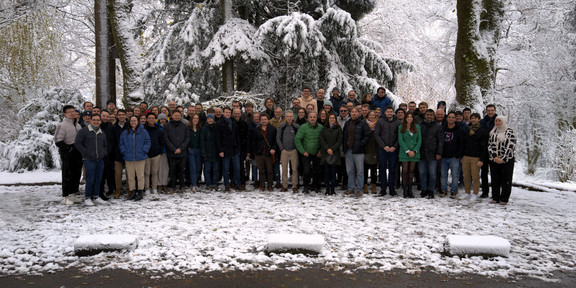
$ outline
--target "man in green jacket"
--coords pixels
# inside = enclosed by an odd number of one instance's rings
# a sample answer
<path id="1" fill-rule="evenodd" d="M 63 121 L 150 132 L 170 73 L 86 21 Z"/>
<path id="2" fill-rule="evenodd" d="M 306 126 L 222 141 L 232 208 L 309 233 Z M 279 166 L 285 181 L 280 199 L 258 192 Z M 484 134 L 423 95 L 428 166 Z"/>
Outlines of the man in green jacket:
<path id="1" fill-rule="evenodd" d="M 310 179 L 312 175 L 312 190 L 318 193 L 320 192 L 320 175 L 321 171 L 320 166 L 321 153 L 320 148 L 320 133 L 322 130 L 322 126 L 317 124 L 317 112 L 311 112 L 308 116 L 308 122 L 304 124 L 299 128 L 295 138 L 295 144 L 297 149 L 302 156 L 303 178 L 303 184 L 304 188 L 303 193 L 309 193 Z"/>

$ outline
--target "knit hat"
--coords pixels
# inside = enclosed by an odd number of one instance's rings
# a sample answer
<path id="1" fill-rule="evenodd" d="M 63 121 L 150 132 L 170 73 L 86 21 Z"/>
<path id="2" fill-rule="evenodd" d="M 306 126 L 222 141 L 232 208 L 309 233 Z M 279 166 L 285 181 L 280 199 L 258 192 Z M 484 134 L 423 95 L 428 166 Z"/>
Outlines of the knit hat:
<path id="1" fill-rule="evenodd" d="M 158 119 L 161 120 L 161 119 L 168 120 L 168 118 L 166 114 L 162 113 L 158 115 Z"/>
<path id="2" fill-rule="evenodd" d="M 402 108 L 398 108 L 397 110 L 396 108 L 395 114 L 397 114 L 400 110 L 404 112 L 405 114 L 406 111 Z"/>
<path id="3" fill-rule="evenodd" d="M 339 88 L 335 87 L 331 90 L 334 91 L 339 91 Z"/>
<path id="4" fill-rule="evenodd" d="M 92 111 L 85 111 L 82 113 L 82 117 L 89 116 L 93 115 L 92 114 Z"/>
<path id="5" fill-rule="evenodd" d="M 333 108 L 333 106 L 332 102 L 328 100 L 324 100 L 324 107 L 328 105 L 329 106 L 332 108 Z"/>
<path id="6" fill-rule="evenodd" d="M 208 118 L 210 118 L 215 119 L 215 118 L 214 114 L 209 114 L 205 116 Z"/>

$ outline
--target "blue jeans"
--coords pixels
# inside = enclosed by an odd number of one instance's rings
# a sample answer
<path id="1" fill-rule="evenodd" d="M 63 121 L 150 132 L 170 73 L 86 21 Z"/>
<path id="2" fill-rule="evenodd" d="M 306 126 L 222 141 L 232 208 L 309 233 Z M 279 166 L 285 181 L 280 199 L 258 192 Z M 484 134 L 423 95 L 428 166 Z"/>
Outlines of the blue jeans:
<path id="1" fill-rule="evenodd" d="M 420 160 L 418 164 L 420 179 L 420 184 L 423 191 L 427 191 L 434 192 L 435 188 L 436 181 L 437 175 L 437 160 Z"/>
<path id="2" fill-rule="evenodd" d="M 219 168 L 219 163 L 221 163 L 217 160 L 218 161 L 212 162 L 205 161 L 204 164 L 204 170 L 205 182 L 207 187 L 216 185 L 218 181 L 217 177 Z"/>
<path id="3" fill-rule="evenodd" d="M 348 178 L 348 191 L 355 191 L 353 190 L 363 191 L 364 166 L 364 162 L 365 154 L 352 154 L 352 150 L 347 150 L 345 159 L 346 161 L 346 166 Z"/>
<path id="4" fill-rule="evenodd" d="M 395 181 L 395 166 L 398 159 L 398 155 L 397 152 L 387 152 L 382 149 L 379 149 L 380 178 L 381 184 L 381 190 L 385 191 L 386 187 L 389 187 L 391 193 L 394 191 Z M 388 170 L 388 176 L 386 176 L 386 170 Z"/>
<path id="5" fill-rule="evenodd" d="M 324 167 L 324 179 L 326 188 L 333 188 L 335 187 L 336 173 L 336 167 L 335 165 L 325 164 Z"/>
<path id="6" fill-rule="evenodd" d="M 458 182 L 460 170 L 460 158 L 441 158 L 441 177 L 440 181 L 441 187 L 441 191 L 445 191 L 448 192 L 447 188 L 448 176 L 448 170 L 450 170 L 452 178 L 451 185 L 451 192 L 456 193 L 458 192 Z"/>
<path id="7" fill-rule="evenodd" d="M 198 181 L 200 177 L 201 171 L 201 150 L 198 148 L 188 149 L 188 159 L 190 175 L 191 183 L 192 186 L 196 186 L 198 185 Z"/>
<path id="8" fill-rule="evenodd" d="M 233 173 L 233 175 L 232 184 L 237 185 L 241 184 L 240 183 L 240 164 L 239 155 L 237 154 L 231 157 L 223 157 L 222 160 L 222 170 L 224 181 L 224 185 L 229 185 L 230 183 L 230 174 L 229 176 L 230 165 L 232 165 Z"/>
<path id="9" fill-rule="evenodd" d="M 86 173 L 85 198 L 88 199 L 99 197 L 100 186 L 103 172 L 104 168 L 104 160 L 83 160 L 84 165 Z"/>

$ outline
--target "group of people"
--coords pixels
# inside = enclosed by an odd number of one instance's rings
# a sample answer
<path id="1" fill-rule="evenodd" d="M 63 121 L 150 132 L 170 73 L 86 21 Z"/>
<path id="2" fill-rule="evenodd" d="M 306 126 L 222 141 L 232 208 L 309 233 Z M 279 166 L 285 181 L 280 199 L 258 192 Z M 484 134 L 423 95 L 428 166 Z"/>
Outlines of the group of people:
<path id="1" fill-rule="evenodd" d="M 510 198 L 516 139 L 513 130 L 507 127 L 505 118 L 497 115 L 495 105 L 487 105 L 484 117 L 468 109 L 446 112 L 446 103 L 441 100 L 433 111 L 426 102 L 402 104 L 395 110 L 385 88 L 379 87 L 375 95 L 366 92 L 359 100 L 353 89 L 343 98 L 335 87 L 325 99 L 325 90 L 319 89 L 313 96 L 311 88 L 303 87 L 301 97 L 292 100 L 292 106 L 285 109 L 275 104 L 273 98 L 266 98 L 262 112 L 256 111 L 253 103 L 232 102 L 230 107 L 217 107 L 205 109 L 200 103 L 184 108 L 171 101 L 165 106 L 148 107 L 146 101 L 130 109 L 118 109 L 112 100 L 102 109 L 89 102 L 84 103 L 82 113 L 69 105 L 63 106 L 64 119 L 56 130 L 55 139 L 62 161 L 63 204 L 69 205 L 83 201 L 86 205 L 105 204 L 109 197 L 119 198 L 122 193 L 122 174 L 125 169 L 127 200 L 141 200 L 146 193 L 197 191 L 203 178 L 206 190 L 217 191 L 219 182 L 223 179 L 224 191 L 245 191 L 251 176 L 255 189 L 287 192 L 290 186 L 294 193 L 320 192 L 324 188 L 325 195 L 336 195 L 335 188 L 341 185 L 345 195 L 361 196 L 365 193 L 396 196 L 401 185 L 404 198 L 414 198 L 413 185 L 421 190 L 420 197 L 434 198 L 435 194 L 457 198 L 459 184 L 464 184 L 465 199 L 488 198 L 490 189 L 488 175 L 491 170 L 492 202 L 506 205 Z M 83 200 L 76 197 L 83 169 L 87 180 Z"/>

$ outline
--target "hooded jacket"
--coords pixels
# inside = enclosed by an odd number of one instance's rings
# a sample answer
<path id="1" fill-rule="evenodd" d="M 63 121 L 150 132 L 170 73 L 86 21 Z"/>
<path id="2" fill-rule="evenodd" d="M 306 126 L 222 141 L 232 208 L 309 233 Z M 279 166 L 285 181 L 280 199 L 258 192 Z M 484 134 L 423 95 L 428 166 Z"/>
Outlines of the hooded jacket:
<path id="1" fill-rule="evenodd" d="M 148 158 L 147 152 L 148 153 L 151 143 L 150 138 L 143 126 L 139 123 L 135 131 L 130 128 L 122 132 L 120 139 L 119 147 L 125 161 L 140 161 Z"/>

